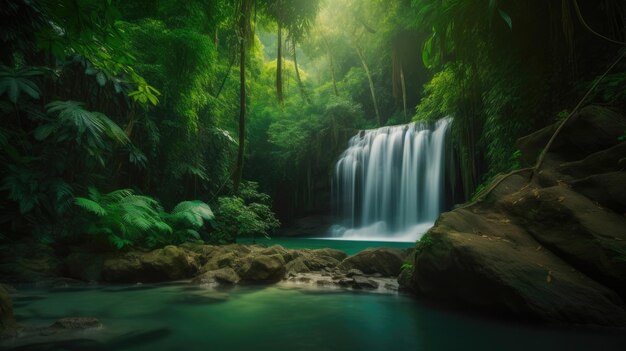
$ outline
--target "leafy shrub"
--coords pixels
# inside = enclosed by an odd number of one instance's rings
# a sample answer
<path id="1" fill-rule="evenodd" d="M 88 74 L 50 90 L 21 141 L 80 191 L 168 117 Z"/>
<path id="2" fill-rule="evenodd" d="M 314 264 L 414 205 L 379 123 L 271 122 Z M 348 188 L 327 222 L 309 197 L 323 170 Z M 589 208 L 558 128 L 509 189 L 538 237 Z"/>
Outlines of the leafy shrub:
<path id="1" fill-rule="evenodd" d="M 105 236 L 110 243 L 118 249 L 121 249 L 128 246 L 153 248 L 159 246 L 179 243 L 189 239 L 201 239 L 198 230 L 203 227 L 205 221 L 213 221 L 213 214 L 209 206 L 200 201 L 185 201 L 178 204 L 171 213 L 166 213 L 157 200 L 150 197 L 135 194 L 132 190 L 126 189 L 116 190 L 107 194 L 102 194 L 92 186 L 89 190 L 89 198 L 75 197 L 75 203 L 80 207 L 96 216 L 96 219 L 87 226 L 86 230 L 89 234 Z"/>
<path id="2" fill-rule="evenodd" d="M 216 215 L 216 229 L 212 234 L 212 240 L 218 243 L 235 242 L 238 237 L 250 237 L 254 238 L 261 236 L 268 238 L 272 232 L 280 226 L 280 222 L 276 219 L 274 214 L 271 210 L 271 200 L 269 196 L 257 190 L 258 185 L 254 182 L 243 182 L 241 188 L 239 196 L 219 197 Z"/>

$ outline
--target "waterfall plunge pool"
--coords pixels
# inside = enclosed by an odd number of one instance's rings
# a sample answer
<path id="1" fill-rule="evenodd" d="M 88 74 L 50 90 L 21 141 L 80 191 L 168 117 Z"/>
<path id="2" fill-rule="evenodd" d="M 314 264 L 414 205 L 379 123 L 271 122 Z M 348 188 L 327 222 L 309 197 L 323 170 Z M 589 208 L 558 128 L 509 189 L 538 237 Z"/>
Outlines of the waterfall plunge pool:
<path id="1" fill-rule="evenodd" d="M 584 330 L 565 330 L 533 327 L 458 313 L 427 304 L 403 294 L 356 293 L 341 291 L 327 291 L 295 286 L 243 286 L 223 291 L 181 283 L 176 284 L 116 286 L 94 286 L 48 289 L 22 289 L 14 295 L 15 314 L 19 324 L 44 327 L 65 316 L 90 316 L 98 318 L 103 324 L 102 328 L 82 331 L 71 335 L 40 336 L 1 341 L 0 349 L 39 350 L 269 350 L 413 350 L 552 350 L 556 349 L 579 350 L 623 350 L 626 336 L 612 333 Z"/>

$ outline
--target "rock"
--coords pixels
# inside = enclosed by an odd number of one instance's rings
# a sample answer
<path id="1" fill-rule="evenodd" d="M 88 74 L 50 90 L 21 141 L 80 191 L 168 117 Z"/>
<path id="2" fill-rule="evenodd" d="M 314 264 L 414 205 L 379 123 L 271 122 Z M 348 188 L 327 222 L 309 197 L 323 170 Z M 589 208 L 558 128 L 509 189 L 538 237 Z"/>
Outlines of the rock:
<path id="1" fill-rule="evenodd" d="M 354 276 L 353 279 L 354 283 L 353 281 L 352 287 L 356 289 L 377 289 L 379 285 L 376 281 L 365 277 L 359 276 Z"/>
<path id="2" fill-rule="evenodd" d="M 554 142 L 550 152 L 557 153 L 562 161 L 578 160 L 588 154 L 609 148 L 617 144 L 619 138 L 626 129 L 626 120 L 619 114 L 605 107 L 595 106 L 587 106 L 570 119 Z M 540 153 L 558 126 L 558 122 L 518 140 L 517 145 L 522 153 L 521 161 L 524 165 L 531 166 L 535 163 Z"/>
<path id="3" fill-rule="evenodd" d="M 303 273 L 309 272 L 312 270 L 307 266 L 306 262 L 306 258 L 302 257 L 299 257 L 295 259 L 286 264 L 286 270 L 288 274 Z"/>
<path id="4" fill-rule="evenodd" d="M 453 213 L 444 214 L 427 234 L 432 243 L 418 254 L 413 278 L 415 291 L 429 297 L 468 305 L 484 311 L 490 311 L 513 317 L 535 319 L 556 323 L 611 325 L 623 325 L 626 321 L 624 308 L 618 295 L 572 268 L 551 252 L 545 249 L 521 228 L 514 225 L 494 225 L 493 231 L 486 231 L 487 223 L 480 224 L 481 218 L 467 211 L 463 214 Z M 469 231 L 467 223 L 476 222 L 477 233 Z"/>
<path id="5" fill-rule="evenodd" d="M 11 336 L 15 334 L 16 323 L 14 317 L 12 303 L 10 295 L 8 290 L 2 285 L 0 285 L 0 338 Z"/>
<path id="6" fill-rule="evenodd" d="M 529 182 L 531 172 L 522 172 L 504 179 L 483 201 L 470 204 L 441 215 L 434 226 L 417 245 L 414 268 L 405 268 L 399 278 L 400 285 L 425 296 L 499 313 L 511 317 L 520 317 L 558 324 L 590 324 L 608 326 L 626 326 L 626 307 L 623 302 L 626 297 L 626 220 L 624 214 L 626 200 L 624 184 L 626 177 L 626 143 L 617 140 L 626 128 L 626 118 L 603 107 L 591 106 L 583 109 L 569 121 L 546 155 L 544 163 L 533 182 Z M 517 141 L 524 165 L 532 165 L 556 128 L 556 123 Z"/>
<path id="7" fill-rule="evenodd" d="M 399 283 L 399 288 L 410 291 L 412 291 L 415 284 L 413 280 L 414 270 L 414 266 L 409 266 L 411 267 L 405 267 L 400 273 L 397 279 L 398 285 Z"/>
<path id="8" fill-rule="evenodd" d="M 339 265 L 341 259 L 345 258 L 347 255 L 342 251 L 331 249 L 319 249 L 315 250 L 300 250 L 298 257 L 288 263 L 286 267 L 287 272 L 294 273 L 302 273 L 316 271 L 330 271 L 334 268 Z"/>
<path id="9" fill-rule="evenodd" d="M 79 330 L 97 328 L 101 328 L 102 324 L 97 318 L 91 317 L 66 317 L 58 320 L 51 325 L 48 329 L 67 330 Z"/>
<path id="10" fill-rule="evenodd" d="M 208 245 L 192 243 L 184 243 L 179 246 L 185 250 L 197 254 L 197 259 L 199 266 L 203 266 L 207 263 L 209 259 L 215 252 L 219 250 L 219 246 L 212 245 Z"/>
<path id="11" fill-rule="evenodd" d="M 103 266 L 102 277 L 104 281 L 119 283 L 153 282 L 177 280 L 189 278 L 198 272 L 198 267 L 194 254 L 175 246 L 167 246 L 164 248 L 145 253 L 141 252 L 132 252 L 124 254 L 118 257 L 105 259 Z"/>
<path id="12" fill-rule="evenodd" d="M 356 275 L 361 276 L 363 275 L 363 272 L 357 269 L 349 269 L 346 274 L 347 277 L 351 277 Z"/>
<path id="13" fill-rule="evenodd" d="M 343 287 L 351 287 L 353 284 L 355 279 L 349 278 L 338 279 L 337 284 L 338 284 Z"/>
<path id="14" fill-rule="evenodd" d="M 296 251 L 292 250 L 287 250 L 282 247 L 283 246 L 278 245 L 274 245 L 269 247 L 261 249 L 258 253 L 259 254 L 268 256 L 271 255 L 279 255 L 284 258 L 282 259 L 286 262 L 288 262 L 294 259 L 299 255 Z"/>
<path id="15" fill-rule="evenodd" d="M 328 248 L 322 248 L 324 249 L 319 249 L 311 250 L 310 252 L 313 256 L 318 257 L 329 257 L 333 258 L 338 261 L 342 261 L 344 259 L 348 256 L 345 252 L 340 250 Z"/>
<path id="16" fill-rule="evenodd" d="M 401 267 L 407 258 L 405 253 L 402 249 L 382 248 L 369 248 L 345 259 L 340 263 L 339 268 L 348 272 L 351 269 L 357 269 L 366 274 L 380 273 L 384 276 L 396 276 L 400 273 Z"/>
<path id="17" fill-rule="evenodd" d="M 192 281 L 193 284 L 215 284 L 213 283 L 232 285 L 237 284 L 241 279 L 233 269 L 229 267 L 225 267 L 217 270 L 211 271 L 206 272 L 194 278 Z"/>
<path id="18" fill-rule="evenodd" d="M 594 175 L 578 180 L 571 182 L 572 189 L 581 194 L 607 208 L 619 214 L 626 214 L 626 172 L 612 172 Z"/>
<path id="19" fill-rule="evenodd" d="M 258 255 L 253 254 L 243 258 L 241 264 L 238 268 L 237 273 L 244 281 L 253 282 L 276 282 L 282 280 L 284 277 L 286 272 L 285 263 L 283 257 L 277 254 L 268 256 Z"/>
<path id="20" fill-rule="evenodd" d="M 498 203 L 505 209 L 516 217 L 516 221 L 524 226 L 525 230 L 538 242 L 577 269 L 626 297 L 626 217 L 600 207 L 593 203 L 590 199 L 563 186 L 554 186 L 547 188 L 539 188 L 525 187 L 518 192 L 504 198 Z"/>

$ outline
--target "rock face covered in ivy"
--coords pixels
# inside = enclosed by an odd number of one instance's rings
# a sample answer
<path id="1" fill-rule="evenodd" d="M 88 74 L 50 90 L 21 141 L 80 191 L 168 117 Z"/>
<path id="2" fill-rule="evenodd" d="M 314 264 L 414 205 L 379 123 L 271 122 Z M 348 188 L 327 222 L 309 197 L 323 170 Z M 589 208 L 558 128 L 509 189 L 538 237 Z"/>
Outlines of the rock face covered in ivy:
<path id="1" fill-rule="evenodd" d="M 566 323 L 620 326 L 626 325 L 626 174 L 626 142 L 620 138 L 626 128 L 626 117 L 604 108 L 591 106 L 584 109 L 569 121 L 549 151 L 543 166 L 532 182 L 530 170 L 506 177 L 482 201 L 444 213 L 418 246 L 412 271 L 403 272 L 401 281 L 419 294 L 505 315 L 545 321 L 560 324 Z M 531 166 L 557 127 L 550 126 L 517 141 L 525 163 Z"/>

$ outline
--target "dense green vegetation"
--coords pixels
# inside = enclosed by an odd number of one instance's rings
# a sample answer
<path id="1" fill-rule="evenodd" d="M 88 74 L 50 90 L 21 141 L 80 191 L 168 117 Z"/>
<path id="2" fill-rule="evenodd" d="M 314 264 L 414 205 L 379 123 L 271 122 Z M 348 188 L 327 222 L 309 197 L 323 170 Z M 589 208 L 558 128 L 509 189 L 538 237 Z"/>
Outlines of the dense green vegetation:
<path id="1" fill-rule="evenodd" d="M 283 222 L 304 214 L 329 211 L 330 177 L 333 163 L 348 139 L 359 129 L 453 116 L 453 141 L 460 166 L 460 184 L 466 200 L 488 178 L 519 167 L 515 139 L 565 116 L 599 75 L 612 63 L 623 45 L 605 40 L 590 30 L 621 43 L 625 40 L 625 6 L 621 1 L 407 0 L 255 0 L 191 0 L 182 5 L 177 1 L 7 0 L 0 10 L 0 121 L 1 240 L 33 239 L 48 242 L 84 242 L 102 239 L 112 247 L 154 247 L 191 240 L 230 242 L 241 236 L 269 236 Z M 626 65 L 623 61 L 608 75 L 588 99 L 625 108 Z"/>

